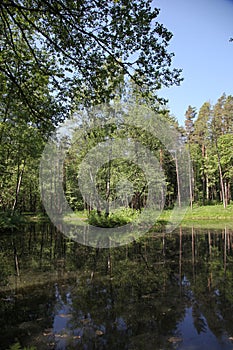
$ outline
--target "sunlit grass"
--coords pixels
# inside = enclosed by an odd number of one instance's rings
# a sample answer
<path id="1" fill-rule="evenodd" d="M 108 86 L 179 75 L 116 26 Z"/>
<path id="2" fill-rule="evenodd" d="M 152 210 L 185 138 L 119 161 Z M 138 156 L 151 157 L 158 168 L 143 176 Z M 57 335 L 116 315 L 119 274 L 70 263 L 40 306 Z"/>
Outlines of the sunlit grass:
<path id="1" fill-rule="evenodd" d="M 201 220 L 208 219 L 220 220 L 229 219 L 233 219 L 233 205 L 231 205 L 227 206 L 224 210 L 223 205 L 218 204 L 218 205 L 198 206 L 194 206 L 193 210 L 190 209 L 192 208 L 188 208 L 188 209 L 185 216 L 185 220 L 196 220 L 203 219 Z"/>
<path id="2" fill-rule="evenodd" d="M 233 204 L 229 205 L 224 209 L 222 204 L 199 206 L 195 204 L 192 210 L 189 206 L 184 216 L 181 223 L 183 227 L 188 227 L 192 226 L 196 227 L 219 228 L 226 226 L 230 228 L 233 227 Z M 78 221 L 81 226 L 88 223 L 94 225 L 102 227 L 111 227 L 125 225 L 133 220 L 137 219 L 139 213 L 133 209 L 127 208 L 122 208 L 106 217 L 103 213 L 100 218 L 95 212 L 91 212 L 91 214 L 86 210 L 73 212 L 63 218 L 66 223 L 76 224 Z M 41 213 L 36 214 L 34 213 L 23 213 L 23 215 L 18 215 L 11 216 L 6 213 L 2 213 L 0 216 L 0 226 L 2 229 L 11 228 L 15 228 L 20 224 L 31 222 L 37 222 L 50 221 L 49 217 Z M 169 222 L 171 222 L 171 214 L 174 212 L 171 209 L 167 210 L 163 210 L 155 224 L 160 230 Z"/>
<path id="3" fill-rule="evenodd" d="M 233 205 L 229 205 L 224 210 L 223 205 L 219 204 L 217 205 L 199 206 L 195 206 L 192 210 L 189 207 L 182 221 L 182 227 L 188 227 L 193 226 L 198 228 L 199 227 L 211 228 L 216 229 L 220 229 L 224 227 L 233 228 Z"/>
<path id="4" fill-rule="evenodd" d="M 200 206 L 194 205 L 192 211 L 190 207 L 187 210 L 181 222 L 182 226 L 187 227 L 193 226 L 197 227 L 216 228 L 221 228 L 225 225 L 229 228 L 233 226 L 233 205 L 229 205 L 224 210 L 223 205 L 220 204 L 216 205 Z M 127 209 L 125 213 L 117 213 L 117 215 L 112 215 L 108 218 L 104 218 L 104 215 L 99 218 L 96 213 L 90 215 L 88 220 L 88 211 L 82 211 L 76 212 L 66 217 L 65 216 L 65 221 L 74 222 L 78 219 L 91 224 L 104 227 L 111 227 L 111 219 L 113 219 L 115 225 L 117 220 L 115 220 L 117 216 L 119 216 L 119 220 L 118 224 L 125 224 L 127 220 L 129 222 L 137 217 L 137 215 L 128 214 Z M 155 224 L 155 227 L 159 227 L 160 231 L 165 224 L 171 220 L 172 209 L 168 210 L 163 210 L 161 214 Z M 100 222 L 96 222 L 99 220 Z"/>
<path id="5" fill-rule="evenodd" d="M 200 206 L 194 205 L 193 210 L 189 207 L 186 212 L 181 222 L 182 227 L 192 227 L 201 228 L 199 227 L 206 228 L 221 229 L 225 227 L 233 228 L 233 205 L 229 205 L 224 209 L 222 204 L 218 204 L 216 205 Z M 170 209 L 168 210 L 164 210 L 161 214 L 157 223 L 158 224 L 164 222 L 164 227 L 168 222 L 172 222 L 171 218 L 172 210 Z"/>

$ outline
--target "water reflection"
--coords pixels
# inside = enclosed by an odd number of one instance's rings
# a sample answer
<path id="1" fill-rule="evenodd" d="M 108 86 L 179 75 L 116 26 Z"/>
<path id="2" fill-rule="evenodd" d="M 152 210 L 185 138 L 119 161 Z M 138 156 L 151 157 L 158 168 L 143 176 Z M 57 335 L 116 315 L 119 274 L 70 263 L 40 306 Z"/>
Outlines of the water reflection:
<path id="1" fill-rule="evenodd" d="M 194 306 L 187 308 L 184 319 L 177 325 L 178 332 L 182 335 L 182 344 L 176 348 L 180 350 L 199 349 L 208 348 L 212 350 L 220 350 L 232 348 L 231 343 L 226 334 L 219 337 L 217 339 L 215 335 L 208 326 L 208 323 L 203 314 L 201 313 L 196 314 L 195 305 Z"/>
<path id="2" fill-rule="evenodd" d="M 182 350 L 193 349 L 197 350 L 205 348 L 220 350 L 233 348 L 233 271 L 232 266 L 233 232 L 228 229 L 218 231 L 187 229 L 180 228 L 173 234 L 154 234 L 140 242 L 109 250 L 104 250 L 81 246 L 77 243 L 70 241 L 53 229 L 49 224 L 29 226 L 17 234 L 7 233 L 0 237 L 1 244 L 0 259 L 0 349 L 6 349 L 12 344 L 18 342 L 22 345 L 33 345 L 40 349 L 109 349 L 113 350 L 124 349 L 154 349 L 175 349 Z"/>

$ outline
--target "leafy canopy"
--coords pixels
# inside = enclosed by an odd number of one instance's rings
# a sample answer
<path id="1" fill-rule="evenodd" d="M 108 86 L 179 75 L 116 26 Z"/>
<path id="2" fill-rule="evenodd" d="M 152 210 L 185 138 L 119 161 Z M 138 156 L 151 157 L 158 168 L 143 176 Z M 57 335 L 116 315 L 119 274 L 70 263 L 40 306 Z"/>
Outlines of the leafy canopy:
<path id="1" fill-rule="evenodd" d="M 29 65 L 26 57 L 22 57 L 21 47 L 15 43 L 20 39 L 32 57 L 31 67 L 35 67 L 47 77 L 54 94 L 64 102 L 71 103 L 76 95 L 83 104 L 89 102 L 100 103 L 112 98 L 119 82 L 126 77 L 133 79 L 142 88 L 145 95 L 149 93 L 156 97 L 156 91 L 162 87 L 181 83 L 180 70 L 171 68 L 173 54 L 167 51 L 167 47 L 172 35 L 165 27 L 156 20 L 159 13 L 157 8 L 152 9 L 150 0 L 135 1 L 131 0 L 107 1 L 96 0 L 92 1 L 82 0 L 77 1 L 67 0 L 50 1 L 30 0 L 3 0 L 0 5 L 1 29 L 4 35 L 0 41 L 1 48 L 0 61 L 0 73 L 3 78 L 14 83 L 20 92 L 25 103 L 33 105 L 33 101 L 27 100 L 27 87 L 21 83 L 19 74 L 15 69 L 16 63 L 24 64 L 29 72 L 35 73 Z"/>

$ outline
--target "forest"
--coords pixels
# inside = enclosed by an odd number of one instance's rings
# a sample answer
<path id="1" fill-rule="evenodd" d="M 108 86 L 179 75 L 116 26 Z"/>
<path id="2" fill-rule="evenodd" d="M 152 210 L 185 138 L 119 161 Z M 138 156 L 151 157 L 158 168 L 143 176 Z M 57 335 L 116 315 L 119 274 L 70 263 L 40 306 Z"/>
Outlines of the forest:
<path id="1" fill-rule="evenodd" d="M 228 205 L 232 197 L 232 168 L 233 162 L 232 146 L 233 139 L 232 135 L 233 127 L 233 97 L 222 94 L 213 106 L 208 102 L 204 102 L 199 111 L 194 108 L 189 106 L 185 115 L 185 126 L 187 147 L 189 147 L 192 160 L 194 191 L 194 201 L 198 201 L 204 204 L 215 202 L 222 202 L 224 207 Z"/>
<path id="2" fill-rule="evenodd" d="M 179 195 L 179 180 L 176 158 L 160 141 L 151 135 L 150 130 L 144 131 L 126 125 L 122 126 L 117 118 L 106 126 L 91 126 L 91 109 L 96 106 L 103 105 L 110 110 L 121 104 L 144 106 L 151 110 L 172 129 L 176 129 L 181 136 L 182 147 L 186 148 L 190 154 L 190 204 L 196 203 L 200 205 L 222 203 L 224 208 L 230 203 L 233 193 L 233 97 L 223 94 L 214 105 L 205 101 L 198 112 L 195 107 L 187 106 L 184 126 L 179 125 L 175 117 L 171 116 L 164 99 L 158 98 L 157 91 L 165 86 L 179 85 L 183 80 L 181 70 L 171 68 L 173 54 L 166 50 L 173 35 L 163 25 L 155 21 L 159 13 L 158 9 L 152 9 L 149 1 L 134 2 L 112 1 L 107 4 L 95 0 L 93 7 L 88 1 L 74 2 L 25 1 L 3 1 L 0 7 L 1 30 L 4 34 L 1 40 L 0 67 L 1 95 L 0 132 L 0 210 L 3 224 L 6 217 L 26 213 L 44 213 L 39 184 L 39 171 L 42 153 L 46 144 L 56 129 L 62 122 L 72 120 L 79 115 L 79 123 L 75 130 L 72 140 L 64 140 L 69 145 L 62 169 L 64 193 L 71 208 L 76 211 L 87 209 L 90 213 L 94 209 L 100 214 L 102 210 L 108 215 L 109 209 L 98 208 L 98 204 L 84 198 L 79 189 L 79 172 L 82 161 L 90 150 L 101 142 L 126 137 L 139 142 L 153 153 L 162 169 L 164 177 L 161 181 L 167 186 L 164 198 L 164 208 L 172 208 Z M 107 161 L 98 171 L 96 182 L 98 192 L 109 204 L 120 196 L 122 207 L 140 211 L 145 205 L 148 194 L 148 186 L 142 169 L 132 161 L 120 158 Z M 96 118 L 102 120 L 111 117 L 99 114 Z"/>
<path id="3" fill-rule="evenodd" d="M 233 339 L 232 317 L 233 257 L 232 206 L 233 194 L 233 96 L 222 93 L 217 101 L 209 102 L 203 95 L 203 106 L 198 110 L 190 103 L 184 116 L 173 116 L 165 99 L 159 95 L 161 89 L 180 85 L 184 79 L 181 67 L 173 68 L 174 53 L 168 50 L 173 35 L 159 20 L 160 11 L 152 0 L 78 0 L 1 0 L 0 5 L 0 276 L 0 350 L 70 350 L 74 349 L 91 350 L 118 349 L 145 350 L 203 348 L 231 350 Z M 183 209 L 196 214 L 189 220 L 183 220 Z M 177 119 L 184 117 L 184 125 L 179 125 Z M 143 222 L 148 215 L 149 229 Z M 207 222 L 211 210 L 213 222 Z M 67 235 L 63 228 L 67 226 L 70 231 Z M 51 220 L 51 212 L 57 221 Z"/>

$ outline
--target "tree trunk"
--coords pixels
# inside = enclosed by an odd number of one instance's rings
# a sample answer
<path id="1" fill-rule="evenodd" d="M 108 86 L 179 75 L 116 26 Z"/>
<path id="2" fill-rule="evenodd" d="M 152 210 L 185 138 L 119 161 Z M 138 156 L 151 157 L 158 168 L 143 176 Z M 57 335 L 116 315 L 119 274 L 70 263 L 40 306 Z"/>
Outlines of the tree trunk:
<path id="1" fill-rule="evenodd" d="M 191 159 L 189 159 L 189 184 L 190 200 L 190 205 L 192 211 L 193 208 L 193 174 L 191 162 Z"/>
<path id="2" fill-rule="evenodd" d="M 205 205 L 206 191 L 206 185 L 205 168 L 205 146 L 203 143 L 202 148 L 202 193 L 203 191 L 202 196 L 203 205 Z"/>
<path id="3" fill-rule="evenodd" d="M 17 250 L 16 248 L 15 241 L 12 242 L 14 254 L 14 262 L 16 275 L 19 277 L 20 276 L 20 272 L 18 258 Z"/>
<path id="4" fill-rule="evenodd" d="M 106 217 L 109 216 L 109 208 L 110 192 L 110 184 L 111 170 L 111 166 L 110 159 L 108 165 L 108 170 L 106 184 L 106 202 L 105 215 Z"/>
<path id="5" fill-rule="evenodd" d="M 20 165 L 18 164 L 17 178 L 17 182 L 16 187 L 15 197 L 12 208 L 12 214 L 14 214 L 18 200 L 18 196 L 20 191 L 20 188 L 21 184 L 24 171 L 25 167 L 25 161 L 23 161 L 23 166 L 21 172 L 20 169 Z"/>
<path id="6" fill-rule="evenodd" d="M 225 210 L 226 206 L 226 203 L 225 190 L 223 178 L 222 171 L 221 163 L 220 162 L 220 158 L 218 154 L 218 165 L 219 171 L 220 181 L 221 191 L 223 206 Z"/>
<path id="7" fill-rule="evenodd" d="M 223 206 L 225 210 L 226 207 L 226 200 L 225 189 L 224 184 L 222 171 L 221 162 L 218 146 L 216 136 L 215 139 L 215 144 L 217 152 L 218 166 L 219 170 L 220 182 L 222 198 Z"/>
<path id="8" fill-rule="evenodd" d="M 205 175 L 206 183 L 206 196 L 207 204 L 210 198 L 209 191 L 209 179 L 208 172 L 207 170 Z M 206 148 L 205 156 L 206 162 L 208 159 L 208 153 Z"/>

